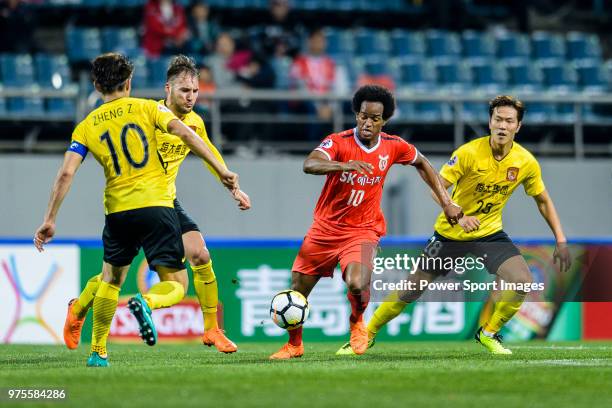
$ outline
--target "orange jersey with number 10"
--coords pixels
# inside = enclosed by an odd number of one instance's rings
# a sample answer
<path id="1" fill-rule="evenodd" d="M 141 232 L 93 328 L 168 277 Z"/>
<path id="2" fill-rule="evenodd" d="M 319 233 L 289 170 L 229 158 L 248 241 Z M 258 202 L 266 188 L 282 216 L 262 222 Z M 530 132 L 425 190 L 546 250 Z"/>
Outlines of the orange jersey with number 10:
<path id="1" fill-rule="evenodd" d="M 381 132 L 377 144 L 371 148 L 364 146 L 359 139 L 356 128 L 331 135 L 325 138 L 316 150 L 325 154 L 331 161 L 348 162 L 352 160 L 368 162 L 373 165 L 373 174 L 362 175 L 355 171 L 335 172 L 329 173 L 315 209 L 314 219 L 316 223 L 342 229 L 368 229 L 383 237 L 386 232 L 386 224 L 381 208 L 381 204 L 383 187 L 386 176 L 391 166 L 396 163 L 403 164 L 412 164 L 418 156 L 418 152 L 414 146 L 400 138 Z"/>

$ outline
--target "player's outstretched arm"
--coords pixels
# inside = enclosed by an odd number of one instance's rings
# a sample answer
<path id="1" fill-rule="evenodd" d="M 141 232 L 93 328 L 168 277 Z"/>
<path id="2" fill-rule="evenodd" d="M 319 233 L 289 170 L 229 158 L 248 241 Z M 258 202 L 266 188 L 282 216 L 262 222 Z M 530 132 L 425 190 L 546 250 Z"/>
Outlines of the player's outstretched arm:
<path id="1" fill-rule="evenodd" d="M 316 150 L 311 152 L 304 162 L 303 166 L 303 170 L 306 174 L 323 175 L 334 172 L 347 171 L 356 171 L 362 175 L 373 174 L 373 166 L 369 163 L 361 161 L 350 161 L 345 163 L 331 160 L 322 152 Z"/>
<path id="2" fill-rule="evenodd" d="M 218 174 L 221 181 L 224 185 L 234 193 L 239 189 L 238 180 L 238 175 L 230 171 L 218 161 L 210 149 L 200 137 L 191 129 L 178 119 L 170 121 L 167 126 L 168 132 L 177 136 L 199 157 L 208 163 L 214 170 Z"/>
<path id="3" fill-rule="evenodd" d="M 412 165 L 417 169 L 421 177 L 435 194 L 435 199 L 442 208 L 450 225 L 455 225 L 463 215 L 461 207 L 454 203 L 449 196 L 447 189 L 444 185 L 438 173 L 423 154 L 419 154 L 417 158 Z"/>
<path id="4" fill-rule="evenodd" d="M 54 183 L 43 223 L 37 230 L 34 237 L 34 245 L 41 253 L 44 249 L 44 244 L 48 243 L 54 235 L 56 218 L 60 207 L 71 186 L 74 177 L 83 160 L 83 156 L 71 151 L 65 153 L 64 161 L 58 172 Z"/>
<path id="5" fill-rule="evenodd" d="M 571 258 L 567 244 L 567 240 L 562 228 L 562 226 L 552 199 L 546 189 L 543 192 L 533 197 L 534 198 L 541 214 L 548 224 L 554 234 L 556 242 L 556 246 L 553 257 L 555 263 L 559 262 L 560 271 L 567 271 L 571 264 Z"/>

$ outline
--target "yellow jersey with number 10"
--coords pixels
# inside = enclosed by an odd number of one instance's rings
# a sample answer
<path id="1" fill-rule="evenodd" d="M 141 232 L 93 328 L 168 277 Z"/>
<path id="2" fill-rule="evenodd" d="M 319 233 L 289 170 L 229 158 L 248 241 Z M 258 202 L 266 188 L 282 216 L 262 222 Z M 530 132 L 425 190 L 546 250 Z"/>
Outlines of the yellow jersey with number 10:
<path id="1" fill-rule="evenodd" d="M 173 199 L 166 181 L 166 172 L 157 152 L 156 128 L 167 132 L 167 124 L 176 117 L 170 110 L 154 101 L 136 98 L 122 97 L 106 103 L 91 112 L 83 121 L 78 124 L 73 133 L 71 149 L 79 144 L 85 147 L 79 153 L 85 156 L 88 150 L 103 167 L 106 180 L 104 198 L 105 214 L 153 206 L 173 207 Z"/>
<path id="2" fill-rule="evenodd" d="M 156 132 L 158 147 L 158 151 L 166 167 L 167 172 L 166 177 L 169 189 L 173 199 L 176 198 L 176 180 L 180 166 L 190 151 L 189 147 L 183 143 L 179 137 L 158 129 Z M 204 122 L 200 116 L 192 111 L 181 118 L 182 122 L 192 129 L 194 132 L 200 136 L 216 158 L 225 167 L 225 163 L 220 153 L 212 143 L 207 134 Z M 219 179 L 219 175 L 208 163 L 204 162 L 209 171 Z M 158 102 L 163 105 L 164 100 Z"/>
<path id="3" fill-rule="evenodd" d="M 545 189 L 539 164 L 530 152 L 514 141 L 510 152 L 501 160 L 496 160 L 493 156 L 490 144 L 490 137 L 486 136 L 471 141 L 459 147 L 453 154 L 451 158 L 442 168 L 440 172 L 441 176 L 454 185 L 452 197 L 455 202 L 462 207 L 465 214 L 477 217 L 480 222 L 479 230 L 466 234 L 460 226 L 450 226 L 442 212 L 438 217 L 434 227 L 439 234 L 449 239 L 463 241 L 472 240 L 490 235 L 503 229 L 502 222 L 502 210 L 511 195 L 518 186 L 522 184 L 527 194 L 533 196 L 541 194 Z"/>

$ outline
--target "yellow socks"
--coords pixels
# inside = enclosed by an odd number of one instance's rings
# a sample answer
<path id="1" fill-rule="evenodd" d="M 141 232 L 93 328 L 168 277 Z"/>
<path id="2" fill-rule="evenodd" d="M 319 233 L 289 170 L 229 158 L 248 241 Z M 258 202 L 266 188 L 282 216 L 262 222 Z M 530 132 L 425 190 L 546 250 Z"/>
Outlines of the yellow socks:
<path id="1" fill-rule="evenodd" d="M 73 303 L 72 307 L 74 312 L 78 318 L 84 318 L 93 304 L 94 298 L 98 289 L 102 276 L 102 272 L 88 280 L 87 284 L 79 296 L 78 301 Z"/>
<path id="2" fill-rule="evenodd" d="M 212 260 L 206 264 L 197 266 L 192 266 L 192 270 L 194 275 L 194 286 L 204 317 L 204 326 L 205 330 L 212 329 L 218 327 L 217 316 L 218 294 L 218 287 L 215 274 L 212 265 Z"/>
<path id="3" fill-rule="evenodd" d="M 399 315 L 403 311 L 408 302 L 404 302 L 398 299 L 397 296 L 390 295 L 390 297 L 381 304 L 375 311 L 367 327 L 370 337 L 377 334 L 380 329 L 387 323 Z M 393 299 L 389 298 L 393 297 Z"/>
<path id="4" fill-rule="evenodd" d="M 181 301 L 185 294 L 184 287 L 179 282 L 173 281 L 167 281 L 163 282 L 159 282 L 151 287 L 148 293 L 142 294 L 148 305 L 152 310 L 155 309 L 173 306 Z"/>
<path id="5" fill-rule="evenodd" d="M 91 352 L 97 352 L 100 356 L 105 357 L 107 353 L 106 347 L 106 343 L 112 321 L 118 302 L 120 288 L 107 282 L 101 281 L 98 288 L 93 301 L 93 330 L 91 348 Z"/>
<path id="6" fill-rule="evenodd" d="M 513 291 L 502 291 L 499 301 L 495 302 L 493 313 L 482 329 L 490 333 L 497 333 L 516 313 L 520 308 L 527 294 Z"/>

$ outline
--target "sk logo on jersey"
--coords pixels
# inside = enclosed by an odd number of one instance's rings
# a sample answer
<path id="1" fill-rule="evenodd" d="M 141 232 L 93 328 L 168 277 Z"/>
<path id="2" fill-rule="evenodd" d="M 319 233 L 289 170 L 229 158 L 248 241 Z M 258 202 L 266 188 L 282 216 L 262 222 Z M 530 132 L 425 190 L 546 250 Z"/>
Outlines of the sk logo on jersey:
<path id="1" fill-rule="evenodd" d="M 519 168 L 515 167 L 509 167 L 507 171 L 507 178 L 506 176 L 507 181 L 511 181 L 512 182 L 516 181 L 518 176 L 519 170 Z"/>
<path id="2" fill-rule="evenodd" d="M 389 155 L 384 156 L 380 155 L 379 156 L 379 169 L 382 171 L 384 171 L 387 166 L 389 157 Z"/>

